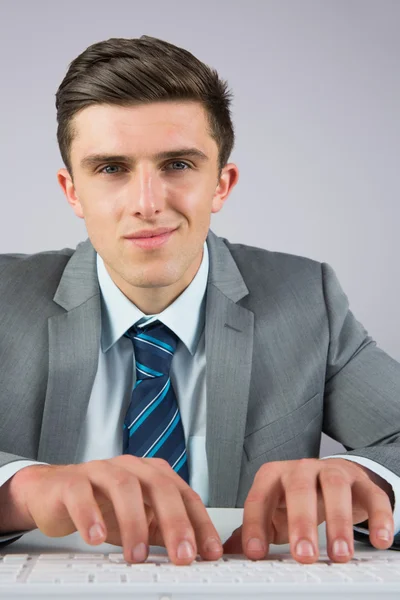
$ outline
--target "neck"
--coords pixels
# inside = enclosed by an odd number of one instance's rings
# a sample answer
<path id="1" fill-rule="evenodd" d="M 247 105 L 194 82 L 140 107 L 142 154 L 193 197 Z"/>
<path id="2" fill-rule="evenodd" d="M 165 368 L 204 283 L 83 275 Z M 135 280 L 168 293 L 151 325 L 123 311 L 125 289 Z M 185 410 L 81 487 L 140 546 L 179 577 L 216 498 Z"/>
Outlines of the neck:
<path id="1" fill-rule="evenodd" d="M 203 258 L 204 250 L 203 248 L 200 254 L 178 281 L 170 285 L 165 286 L 139 287 L 131 285 L 117 273 L 110 269 L 108 265 L 104 262 L 106 270 L 115 284 L 126 297 L 145 315 L 156 315 L 162 312 L 175 301 L 190 284 L 196 275 L 199 269 Z"/>

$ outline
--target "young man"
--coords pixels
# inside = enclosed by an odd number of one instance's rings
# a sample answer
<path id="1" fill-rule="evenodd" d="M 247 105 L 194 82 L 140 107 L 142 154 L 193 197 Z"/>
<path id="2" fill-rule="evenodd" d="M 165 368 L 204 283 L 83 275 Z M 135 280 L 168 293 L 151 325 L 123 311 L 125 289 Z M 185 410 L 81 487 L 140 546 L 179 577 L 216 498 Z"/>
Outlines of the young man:
<path id="1" fill-rule="evenodd" d="M 393 505 L 400 472 L 400 365 L 376 346 L 349 309 L 347 299 L 330 265 L 305 258 L 229 242 L 210 231 L 211 214 L 221 210 L 239 176 L 237 165 L 227 162 L 235 141 L 226 86 L 213 71 L 185 50 L 145 35 L 139 39 L 112 39 L 92 45 L 73 61 L 56 95 L 59 149 L 65 165 L 56 176 L 76 216 L 85 220 L 89 238 L 76 248 L 28 255 L 0 255 L 0 398 L 2 411 L 0 445 L 0 528 L 4 543 L 35 527 L 50 536 L 63 536 L 78 530 L 88 543 L 108 542 L 122 545 L 127 562 L 145 561 L 149 544 L 163 544 L 176 564 L 189 564 L 197 553 L 210 561 L 220 557 L 224 548 L 204 506 L 244 506 L 244 523 L 224 546 L 227 552 L 243 552 L 252 560 L 266 556 L 269 543 L 290 543 L 294 558 L 306 564 L 318 560 L 317 524 L 327 520 L 327 552 L 334 561 L 347 562 L 353 555 L 353 525 L 368 521 L 358 528 L 378 548 L 389 548 L 400 526 L 399 510 Z M 342 442 L 348 452 L 319 460 L 321 431 Z"/>

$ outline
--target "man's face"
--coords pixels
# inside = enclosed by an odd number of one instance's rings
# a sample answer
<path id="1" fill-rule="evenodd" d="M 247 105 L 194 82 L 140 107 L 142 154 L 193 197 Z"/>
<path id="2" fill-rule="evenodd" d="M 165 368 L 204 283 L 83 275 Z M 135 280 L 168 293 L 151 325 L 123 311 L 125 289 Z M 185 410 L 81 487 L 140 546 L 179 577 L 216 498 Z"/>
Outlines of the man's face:
<path id="1" fill-rule="evenodd" d="M 110 275 L 118 287 L 134 302 L 146 304 L 148 299 L 160 299 L 161 305 L 167 305 L 187 287 L 195 275 L 201 263 L 204 243 L 210 225 L 211 213 L 218 212 L 238 179 L 238 168 L 233 164 L 226 165 L 218 181 L 218 147 L 207 131 L 206 113 L 200 104 L 193 102 L 167 102 L 129 107 L 97 105 L 86 108 L 76 115 L 74 121 L 78 133 L 72 144 L 71 155 L 74 184 L 66 168 L 58 171 L 58 179 L 76 215 L 84 219 L 90 240 L 103 260 Z M 176 229 L 161 246 L 150 248 L 142 248 L 125 237 L 143 230 L 153 230 L 162 226 Z M 183 148 L 197 148 L 207 157 L 203 158 L 183 153 L 173 155 L 169 158 L 154 158 L 155 153 Z M 83 159 L 93 154 L 129 156 L 131 160 L 99 160 L 84 164 Z"/>

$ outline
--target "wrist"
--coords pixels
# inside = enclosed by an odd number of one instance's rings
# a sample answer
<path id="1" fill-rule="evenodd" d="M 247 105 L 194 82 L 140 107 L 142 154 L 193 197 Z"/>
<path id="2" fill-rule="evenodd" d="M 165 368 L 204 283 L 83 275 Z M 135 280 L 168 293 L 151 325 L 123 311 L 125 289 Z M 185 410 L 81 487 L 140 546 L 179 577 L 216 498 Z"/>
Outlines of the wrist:
<path id="1" fill-rule="evenodd" d="M 21 469 L 16 473 L 0 487 L 0 534 L 20 531 L 31 530 L 37 527 L 30 513 L 25 500 L 26 485 L 32 481 L 37 469 L 44 465 L 31 465 Z"/>

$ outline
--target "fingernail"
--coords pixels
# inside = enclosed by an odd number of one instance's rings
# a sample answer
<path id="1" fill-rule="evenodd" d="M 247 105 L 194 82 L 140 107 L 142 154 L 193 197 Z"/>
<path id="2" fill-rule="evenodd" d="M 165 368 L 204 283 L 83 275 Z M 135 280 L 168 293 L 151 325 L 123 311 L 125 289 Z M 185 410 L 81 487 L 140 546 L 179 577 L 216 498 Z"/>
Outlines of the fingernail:
<path id="1" fill-rule="evenodd" d="M 386 529 L 379 529 L 377 532 L 377 537 L 384 540 L 384 541 L 388 541 L 390 538 L 390 532 Z"/>
<path id="2" fill-rule="evenodd" d="M 301 556 L 312 556 L 314 555 L 314 551 L 313 546 L 309 541 L 305 540 L 300 540 L 297 544 L 296 549 L 296 553 Z"/>
<path id="3" fill-rule="evenodd" d="M 217 552 L 221 551 L 222 547 L 220 543 L 215 537 L 212 537 L 207 539 L 204 545 L 204 548 L 206 552 Z"/>
<path id="4" fill-rule="evenodd" d="M 133 560 L 136 562 L 142 562 L 146 560 L 147 553 L 147 549 L 145 543 L 141 542 L 143 543 L 139 543 L 136 547 L 134 547 L 132 552 Z"/>
<path id="5" fill-rule="evenodd" d="M 94 523 L 89 530 L 89 536 L 91 541 L 95 541 L 103 537 L 104 535 L 104 531 L 102 527 L 99 523 Z"/>
<path id="6" fill-rule="evenodd" d="M 254 552 L 260 552 L 264 551 L 264 546 L 260 539 L 256 538 L 252 538 L 248 541 L 247 546 L 247 551 Z"/>
<path id="7" fill-rule="evenodd" d="M 344 556 L 349 554 L 349 549 L 348 545 L 346 541 L 342 539 L 337 539 L 336 541 L 335 539 L 333 546 L 333 553 L 339 556 Z"/>
<path id="8" fill-rule="evenodd" d="M 177 556 L 179 559 L 183 559 L 192 558 L 194 555 L 194 550 L 191 544 L 187 541 L 182 541 L 179 545 L 177 551 Z"/>

